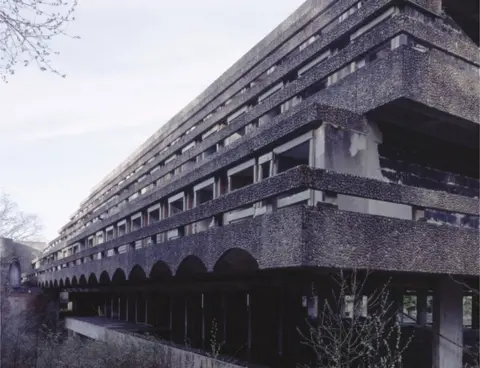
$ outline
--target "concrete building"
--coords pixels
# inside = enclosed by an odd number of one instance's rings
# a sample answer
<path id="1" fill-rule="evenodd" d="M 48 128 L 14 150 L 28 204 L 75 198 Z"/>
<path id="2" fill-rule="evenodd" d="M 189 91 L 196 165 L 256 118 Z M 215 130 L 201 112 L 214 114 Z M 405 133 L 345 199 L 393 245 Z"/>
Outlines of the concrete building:
<path id="1" fill-rule="evenodd" d="M 405 364 L 409 367 L 461 368 L 465 341 L 478 335 L 478 295 L 479 257 L 478 238 L 479 146 L 479 103 L 478 2 L 446 0 L 309 0 L 290 16 L 96 186 L 34 265 L 33 273 L 42 287 L 68 291 L 78 319 L 70 318 L 67 325 L 85 335 L 98 336 L 98 328 L 109 328 L 104 317 L 155 329 L 160 337 L 191 349 L 208 350 L 211 321 L 217 321 L 224 354 L 242 361 L 273 367 L 293 367 L 307 356 L 298 334 L 308 316 L 314 317 L 332 286 L 329 275 L 336 270 L 370 271 L 369 285 L 383 285 L 388 278 L 397 308 L 405 295 L 415 296 L 416 312 L 407 311 L 410 327 L 419 331 L 414 359 Z M 464 326 L 462 302 L 468 297 L 473 306 L 469 324 Z"/>

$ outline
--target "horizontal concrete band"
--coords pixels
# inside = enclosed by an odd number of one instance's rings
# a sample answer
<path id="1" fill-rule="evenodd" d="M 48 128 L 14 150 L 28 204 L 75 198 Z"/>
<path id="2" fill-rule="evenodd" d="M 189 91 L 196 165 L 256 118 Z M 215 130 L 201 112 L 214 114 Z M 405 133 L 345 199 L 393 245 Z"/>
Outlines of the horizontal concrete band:
<path id="1" fill-rule="evenodd" d="M 348 33 L 353 28 L 363 19 L 384 6 L 389 1 L 375 1 L 375 3 L 363 8 L 357 13 L 338 26 L 338 28 L 327 34 L 320 40 L 304 50 L 288 62 L 282 65 L 270 76 L 246 93 L 242 95 L 227 107 L 207 121 L 198 125 L 199 131 L 213 125 L 245 103 L 260 91 L 286 76 L 292 69 L 297 67 L 306 60 L 317 54 L 342 34 Z M 411 19 L 407 17 L 400 16 L 385 23 L 394 24 L 395 33 L 401 29 L 444 50 L 452 53 L 467 60 L 471 60 L 478 64 L 478 57 L 476 51 L 469 45 L 448 34 L 443 36 L 439 39 L 438 34 L 433 27 Z M 119 187 L 121 190 L 157 165 L 192 138 L 188 136 L 180 140 L 178 145 L 162 154 L 155 160 L 133 175 L 123 186 Z M 368 37 L 363 36 L 368 42 L 377 44 L 387 37 L 392 26 L 381 25 L 376 28 L 387 28 L 368 32 Z M 160 152 L 163 147 L 162 143 L 152 153 Z M 348 61 L 344 54 L 340 56 L 343 61 Z M 172 139 L 177 136 L 177 132 L 172 132 Z M 194 125 L 192 121 L 187 130 Z M 359 39 L 356 43 L 365 43 Z M 332 59 L 328 64 L 335 64 Z M 378 37 L 381 33 L 382 37 Z"/>
<path id="2" fill-rule="evenodd" d="M 254 55 L 251 61 L 259 62 L 252 70 L 246 65 L 240 66 L 242 59 L 233 68 L 246 73 L 239 78 L 230 86 L 224 85 L 225 81 L 219 84 L 221 77 L 206 90 L 215 89 L 219 95 L 210 102 L 204 98 L 198 98 L 174 117 L 166 124 L 144 144 L 140 147 L 139 152 L 135 154 L 120 166 L 123 170 L 133 164 L 133 157 L 137 160 L 145 155 L 147 160 L 156 153 L 162 151 L 165 147 L 207 116 L 212 111 L 254 80 L 300 45 L 305 40 L 310 37 L 354 4 L 358 0 L 347 0 L 340 2 L 335 2 L 321 6 L 309 4 L 310 10 L 302 17 L 301 21 L 296 20 L 289 31 L 293 31 L 294 35 L 290 32 L 282 32 L 274 31 L 276 39 L 269 44 L 261 53 L 251 51 Z M 220 112 L 214 114 L 208 122 L 199 124 L 198 128 L 203 128 L 216 122 L 235 110 L 275 80 L 284 76 L 287 69 L 285 65 L 281 65 L 277 70 L 260 83 L 233 101 Z M 325 45 L 335 39 L 347 29 L 357 25 L 360 21 L 393 0 L 373 0 L 369 7 L 364 7 L 338 27 L 329 32 L 321 43 Z M 167 151 L 155 160 L 155 164 L 172 154 L 177 148 Z M 311 52 L 305 50 L 299 53 L 308 57 Z M 184 137 L 178 142 L 179 147 L 186 142 Z M 108 178 L 98 186 L 105 185 L 112 178 Z M 81 204 L 83 205 L 92 200 L 93 195 Z M 279 47 L 272 51 L 271 46 Z M 219 92 L 222 87 L 227 88 Z M 243 59 L 248 58 L 248 53 Z M 120 175 L 119 170 L 115 174 Z M 348 23 L 348 27 L 344 26 Z M 143 169 L 139 174 L 143 173 Z"/>
<path id="3" fill-rule="evenodd" d="M 238 208 L 239 204 L 246 205 L 252 204 L 281 194 L 303 189 L 325 190 L 334 193 L 415 206 L 415 207 L 435 209 L 464 214 L 477 215 L 479 200 L 443 192 L 385 182 L 377 180 L 302 166 L 299 166 L 258 183 L 253 184 L 224 195 L 218 198 L 145 227 L 63 259 L 41 267 L 40 271 L 46 269 L 124 245 L 195 222 Z"/>
<path id="4" fill-rule="evenodd" d="M 320 105 L 306 100 L 299 108 L 277 117 L 259 129 L 259 133 L 252 137 L 246 136 L 233 143 L 227 148 L 215 154 L 207 161 L 203 162 L 201 166 L 184 174 L 179 174 L 179 179 L 164 186 L 151 193 L 142 197 L 123 210 L 98 223 L 90 225 L 88 229 L 90 235 L 104 228 L 115 223 L 131 213 L 135 213 L 177 191 L 183 190 L 186 186 L 195 184 L 214 174 L 222 167 L 232 166 L 257 154 L 263 150 L 267 152 L 271 145 L 279 140 L 316 122 L 325 121 L 333 122 L 343 128 L 365 131 L 366 125 L 362 117 L 348 111 Z M 68 244 L 70 245 L 88 236 L 84 233 L 71 238 Z M 56 248 L 43 255 L 46 256 L 57 250 Z"/>
<path id="5" fill-rule="evenodd" d="M 339 54 L 326 64 L 320 65 L 312 70 L 309 76 L 293 83 L 267 100 L 265 104 L 254 109 L 235 121 L 224 129 L 192 149 L 185 155 L 168 165 L 158 170 L 148 181 L 153 182 L 175 168 L 183 164 L 197 155 L 210 146 L 222 140 L 278 104 L 287 100 L 300 91 L 306 88 L 329 73 L 341 66 L 340 61 L 354 58 L 377 45 L 379 41 L 387 39 L 402 30 L 413 34 L 420 39 L 425 40 L 434 44 L 438 48 L 439 41 L 428 27 L 416 28 L 416 22 L 408 18 L 399 16 L 393 19 L 389 20 L 372 31 L 371 37 L 365 37 L 365 41 L 358 40 L 354 46 L 346 53 L 347 50 L 342 50 Z M 138 187 L 134 187 L 127 192 L 119 196 L 116 201 L 111 203 L 112 206 L 116 205 L 138 191 Z M 310 102 L 314 100 L 320 101 L 324 98 L 325 92 L 320 93 L 305 101 L 297 108 L 304 108 Z M 283 120 L 287 118 L 288 114 L 285 116 L 278 116 L 271 124 L 278 124 Z M 86 218 L 86 220 L 91 220 L 99 214 L 94 214 Z M 350 129 L 363 129 L 358 125 L 355 127 L 351 125 Z M 224 151 L 218 153 L 214 156 L 223 155 Z M 143 170 L 138 173 L 138 175 L 143 174 Z M 200 165 L 200 168 L 204 165 L 203 161 Z M 125 211 L 121 211 L 123 217 Z M 145 186 L 147 182 L 141 184 Z M 112 217 L 116 218 L 117 214 Z M 334 59 L 338 59 L 337 63 Z"/>
<path id="6" fill-rule="evenodd" d="M 373 215 L 344 211 L 328 206 L 322 206 L 315 208 L 299 206 L 281 209 L 276 212 L 224 227 L 213 228 L 205 232 L 178 239 L 156 246 L 145 248 L 111 257 L 40 275 L 39 282 L 61 281 L 64 285 L 67 278 L 73 287 L 83 275 L 86 280 L 92 272 L 99 281 L 102 273 L 106 272 L 111 280 L 119 269 L 128 277 L 134 266 L 140 266 L 148 277 L 155 265 L 162 264 L 166 275 L 176 274 L 187 257 L 195 257 L 210 271 L 214 271 L 216 264 L 233 248 L 248 252 L 257 262 L 260 269 L 310 266 L 330 268 L 345 268 L 432 273 L 447 273 L 463 275 L 479 275 L 479 260 L 473 256 L 478 250 L 478 233 L 474 230 L 396 219 Z"/>

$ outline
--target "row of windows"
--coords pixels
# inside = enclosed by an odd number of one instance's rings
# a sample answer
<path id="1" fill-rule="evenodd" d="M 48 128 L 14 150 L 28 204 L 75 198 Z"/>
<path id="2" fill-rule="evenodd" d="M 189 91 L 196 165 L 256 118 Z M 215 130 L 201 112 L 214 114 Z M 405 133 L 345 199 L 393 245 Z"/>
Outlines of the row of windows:
<path id="1" fill-rule="evenodd" d="M 190 169 L 200 162 L 246 135 L 252 132 L 257 128 L 267 123 L 277 116 L 287 111 L 305 99 L 325 88 L 336 83 L 340 80 L 378 58 L 384 57 L 389 50 L 397 48 L 401 45 L 408 44 L 420 51 L 425 52 L 428 48 L 405 35 L 400 35 L 391 40 L 391 42 L 356 60 L 330 75 L 326 79 L 316 83 L 289 100 L 269 111 L 253 122 L 243 127 L 225 139 L 213 145 L 200 154 L 176 168 L 154 182 L 141 188 L 116 206 L 109 209 L 94 219 L 84 224 L 71 234 L 68 239 L 80 233 L 87 227 L 118 212 L 129 203 L 133 202 L 139 197 L 151 191 L 155 188 L 163 186 L 179 174 Z M 255 106 L 278 92 L 297 79 L 305 75 L 324 61 L 337 53 L 362 34 L 368 31 L 383 20 L 398 12 L 398 8 L 390 8 L 375 19 L 350 35 L 350 41 L 338 43 L 298 69 L 296 73 L 296 78 L 288 77 L 268 89 L 257 97 L 255 103 L 251 103 L 239 108 L 223 122 L 217 124 L 210 128 L 175 154 L 166 159 L 163 163 L 157 165 L 148 173 L 139 178 L 136 183 L 141 182 L 165 165 L 173 161 L 178 157 L 191 149 L 214 133 L 220 131 L 229 123 L 243 115 Z M 121 194 L 116 194 L 107 201 L 102 207 L 118 199 Z M 125 188 L 123 194 L 130 189 Z"/>
<path id="2" fill-rule="evenodd" d="M 278 66 L 290 59 L 293 55 L 289 54 L 278 63 L 269 68 L 266 72 L 253 81 L 247 86 L 245 87 L 234 96 L 228 100 L 224 104 L 220 106 L 210 114 L 208 114 L 201 122 L 208 120 L 215 113 L 221 110 L 226 106 L 227 106 L 238 96 L 244 93 L 252 87 L 262 81 L 267 76 L 274 72 Z M 340 16 L 328 24 L 319 32 L 300 45 L 297 49 L 300 51 L 304 49 L 309 45 L 319 38 L 319 35 L 331 30 L 336 25 L 345 19 L 344 14 L 353 14 L 358 9 L 359 9 L 366 0 L 361 0 Z M 179 137 L 161 151 L 151 158 L 128 175 L 117 184 L 117 186 L 121 186 L 123 184 L 146 165 L 154 161 L 158 156 L 177 143 L 181 139 Z M 73 216 L 72 219 L 73 220 L 87 213 L 93 206 L 92 204 Z M 108 201 L 96 207 L 91 213 L 97 212 L 106 206 L 107 202 L 110 203 L 115 200 L 115 197 L 111 197 Z M 227 118 L 227 124 L 237 116 L 234 115 L 238 114 L 238 116 L 242 114 L 242 109 L 239 110 Z M 115 189 L 111 188 L 102 195 L 103 198 Z M 184 134 L 187 135 L 196 129 L 195 125 Z M 98 202 L 102 199 L 99 198 L 94 202 Z"/>
<path id="3" fill-rule="evenodd" d="M 132 232 L 208 202 L 230 192 L 261 181 L 299 165 L 307 165 L 314 166 L 314 131 L 310 131 L 287 142 L 278 146 L 270 152 L 244 162 L 227 170 L 222 170 L 215 176 L 151 205 L 147 208 L 117 222 L 90 236 L 82 243 L 76 243 L 72 246 L 50 256 L 45 262 L 49 263 L 73 255 L 85 249 L 90 248 Z M 263 201 L 250 205 L 242 206 L 234 210 L 226 212 L 219 217 L 208 218 L 156 235 L 152 238 L 139 240 L 134 244 L 136 249 L 204 231 L 214 226 L 231 224 L 269 212 L 269 201 Z M 277 196 L 277 209 L 292 205 L 313 203 L 310 199 L 311 190 L 303 190 L 296 193 Z M 116 249 L 119 254 L 128 251 L 127 244 Z M 115 250 L 111 249 L 106 253 L 107 257 L 115 255 Z M 100 252 L 90 260 L 101 259 Z M 86 261 L 76 260 L 77 264 Z M 39 266 L 46 263 L 41 261 Z M 62 267 L 68 267 L 65 263 Z"/>

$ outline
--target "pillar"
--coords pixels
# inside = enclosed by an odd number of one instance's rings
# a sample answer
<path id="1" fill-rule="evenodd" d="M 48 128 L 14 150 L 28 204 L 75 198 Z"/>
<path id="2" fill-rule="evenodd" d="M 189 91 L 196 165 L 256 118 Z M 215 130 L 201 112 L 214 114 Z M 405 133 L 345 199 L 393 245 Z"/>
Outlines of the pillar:
<path id="1" fill-rule="evenodd" d="M 434 295 L 433 300 L 434 304 L 433 309 L 433 368 L 461 368 L 463 355 L 463 292 L 462 285 L 444 275 L 438 282 L 434 291 Z"/>
<path id="2" fill-rule="evenodd" d="M 419 290 L 417 294 L 417 323 L 421 326 L 426 326 L 427 324 L 427 294 L 426 290 Z"/>
<path id="3" fill-rule="evenodd" d="M 477 331 L 480 327 L 480 320 L 479 316 L 480 312 L 480 305 L 479 296 L 478 292 L 475 292 L 472 296 L 472 329 L 476 329 Z"/>
<path id="4" fill-rule="evenodd" d="M 252 321 L 251 300 L 251 296 L 249 292 L 247 292 L 246 297 L 247 318 L 247 362 L 251 362 L 251 358 L 252 338 Z"/>

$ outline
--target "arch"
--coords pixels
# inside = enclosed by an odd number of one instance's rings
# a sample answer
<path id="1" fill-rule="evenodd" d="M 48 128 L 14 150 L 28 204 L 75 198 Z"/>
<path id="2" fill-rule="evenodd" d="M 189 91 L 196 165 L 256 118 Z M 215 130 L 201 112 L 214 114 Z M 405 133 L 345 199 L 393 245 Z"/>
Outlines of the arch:
<path id="1" fill-rule="evenodd" d="M 119 285 L 119 284 L 123 284 L 126 282 L 126 278 L 125 273 L 122 269 L 118 268 L 114 273 L 112 277 L 112 284 Z"/>
<path id="2" fill-rule="evenodd" d="M 134 265 L 128 276 L 128 281 L 133 281 L 137 282 L 138 281 L 142 281 L 146 280 L 146 274 L 142 267 L 138 265 Z"/>
<path id="3" fill-rule="evenodd" d="M 50 280 L 49 283 L 48 287 L 51 288 L 53 288 L 53 281 Z"/>
<path id="4" fill-rule="evenodd" d="M 175 276 L 189 276 L 194 275 L 203 274 L 207 272 L 207 268 L 198 256 L 190 255 L 184 258 L 178 267 Z"/>
<path id="5" fill-rule="evenodd" d="M 169 267 L 165 262 L 161 261 L 157 261 L 150 270 L 149 277 L 150 280 L 160 280 L 171 277 L 172 276 L 172 272 Z"/>
<path id="6" fill-rule="evenodd" d="M 14 260 L 14 261 L 10 263 L 8 277 L 8 279 L 10 286 L 15 287 L 19 287 L 21 283 L 21 269 L 18 260 Z"/>
<path id="7" fill-rule="evenodd" d="M 78 281 L 79 286 L 83 286 L 87 285 L 87 280 L 85 276 L 85 275 L 82 274 L 79 279 L 79 283 Z"/>
<path id="8" fill-rule="evenodd" d="M 97 285 L 98 283 L 96 275 L 93 273 L 92 272 L 89 276 L 88 281 L 88 285 Z"/>
<path id="9" fill-rule="evenodd" d="M 110 277 L 107 271 L 103 271 L 100 275 L 99 282 L 101 285 L 109 285 L 111 281 L 110 278 Z"/>
<path id="10" fill-rule="evenodd" d="M 59 286 L 58 281 L 55 279 L 53 283 L 54 288 L 58 288 Z"/>
<path id="11" fill-rule="evenodd" d="M 64 287 L 64 283 L 63 279 L 60 279 L 59 283 L 59 287 L 62 288 Z"/>
<path id="12" fill-rule="evenodd" d="M 256 260 L 249 252 L 239 248 L 232 248 L 223 253 L 216 263 L 214 267 L 214 272 L 219 273 L 232 273 L 253 272 L 259 269 L 258 263 Z"/>
<path id="13" fill-rule="evenodd" d="M 67 277 L 65 280 L 65 287 L 69 287 L 71 286 L 71 282 L 69 278 Z"/>
<path id="14" fill-rule="evenodd" d="M 78 281 L 76 276 L 73 276 L 71 283 L 71 284 L 73 287 L 78 286 Z"/>

